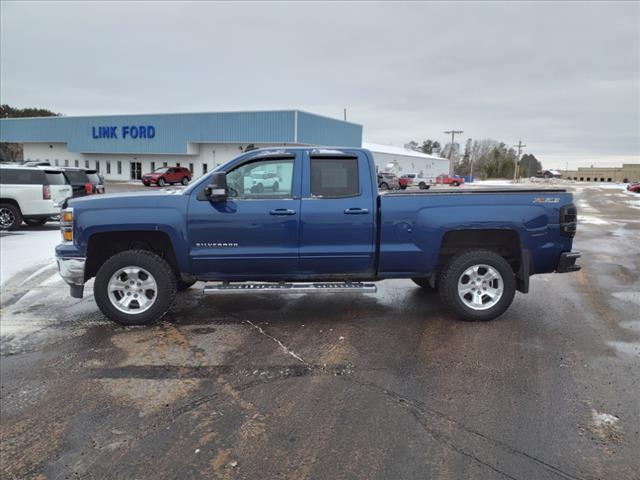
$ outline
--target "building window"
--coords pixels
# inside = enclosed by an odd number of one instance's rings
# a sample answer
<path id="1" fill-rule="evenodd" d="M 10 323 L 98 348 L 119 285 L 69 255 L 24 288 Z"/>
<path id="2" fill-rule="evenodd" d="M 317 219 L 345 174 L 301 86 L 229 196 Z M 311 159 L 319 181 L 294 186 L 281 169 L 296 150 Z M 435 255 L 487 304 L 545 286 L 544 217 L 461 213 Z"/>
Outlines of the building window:
<path id="1" fill-rule="evenodd" d="M 89 168 L 89 161 L 87 160 L 85 160 L 85 168 Z"/>
<path id="2" fill-rule="evenodd" d="M 176 163 L 176 167 L 180 167 L 180 163 L 178 163 L 180 162 Z"/>
<path id="3" fill-rule="evenodd" d="M 607 181 L 608 182 L 612 182 L 612 178 L 608 178 Z"/>
<path id="4" fill-rule="evenodd" d="M 163 162 L 163 166 L 165 167 L 169 166 L 167 164 L 167 162 Z"/>
<path id="5" fill-rule="evenodd" d="M 106 173 L 109 174 L 111 173 L 111 168 L 110 161 L 106 161 Z"/>
<path id="6" fill-rule="evenodd" d="M 203 162 L 202 169 L 203 174 L 206 174 L 208 170 L 208 166 L 205 162 L 204 164 Z"/>
<path id="7" fill-rule="evenodd" d="M 79 166 L 79 162 L 80 161 L 76 160 L 74 162 L 75 167 L 78 168 Z"/>
<path id="8" fill-rule="evenodd" d="M 54 162 L 55 166 L 58 166 L 59 164 L 58 158 L 57 160 L 56 158 Z"/>
<path id="9" fill-rule="evenodd" d="M 580 177 L 580 181 L 584 181 L 584 177 Z"/>
<path id="10" fill-rule="evenodd" d="M 151 161 L 153 162 L 150 162 L 150 167 L 152 172 L 155 171 L 155 162 Z"/>
<path id="11" fill-rule="evenodd" d="M 97 172 L 100 172 L 100 165 L 99 161 L 95 161 L 95 168 Z"/>
<path id="12" fill-rule="evenodd" d="M 70 166 L 69 165 L 69 161 L 70 160 L 66 159 L 64 160 L 65 166 L 66 167 Z"/>
<path id="13" fill-rule="evenodd" d="M 117 171 L 118 175 L 121 175 L 122 173 L 122 163 L 121 161 L 117 161 Z"/>
<path id="14" fill-rule="evenodd" d="M 191 163 L 189 165 L 189 170 L 192 174 L 194 170 L 194 165 L 195 164 Z"/>

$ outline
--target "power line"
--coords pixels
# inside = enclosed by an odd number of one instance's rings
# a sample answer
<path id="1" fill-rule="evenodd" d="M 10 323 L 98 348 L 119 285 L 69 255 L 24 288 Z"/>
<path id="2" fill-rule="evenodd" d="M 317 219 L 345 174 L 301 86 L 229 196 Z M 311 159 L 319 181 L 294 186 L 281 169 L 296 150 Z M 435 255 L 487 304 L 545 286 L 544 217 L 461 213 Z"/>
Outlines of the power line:
<path id="1" fill-rule="evenodd" d="M 451 176 L 453 175 L 453 171 L 452 152 L 454 147 L 454 143 L 455 135 L 465 133 L 462 131 L 455 130 L 451 130 L 449 131 L 444 131 L 445 134 L 450 134 L 451 136 L 451 144 L 449 152 L 450 168 L 449 175 Z"/>
<path id="2" fill-rule="evenodd" d="M 514 171 L 514 181 L 516 181 L 518 173 L 520 160 L 521 150 L 527 146 L 523 144 L 521 140 L 520 139 L 517 145 L 513 145 L 513 147 L 518 147 L 518 152 L 515 166 Z"/>

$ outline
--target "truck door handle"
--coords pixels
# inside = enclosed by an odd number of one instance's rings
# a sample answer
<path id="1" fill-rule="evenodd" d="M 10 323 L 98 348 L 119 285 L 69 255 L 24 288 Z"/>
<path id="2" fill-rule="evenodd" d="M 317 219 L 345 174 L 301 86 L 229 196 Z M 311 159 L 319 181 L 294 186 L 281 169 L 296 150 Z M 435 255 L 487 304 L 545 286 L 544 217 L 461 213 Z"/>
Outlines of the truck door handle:
<path id="1" fill-rule="evenodd" d="M 269 211 L 270 215 L 281 216 L 291 215 L 295 215 L 297 211 L 290 209 L 274 209 Z"/>
<path id="2" fill-rule="evenodd" d="M 344 210 L 344 214 L 368 214 L 369 212 L 369 210 L 365 208 L 349 208 Z"/>

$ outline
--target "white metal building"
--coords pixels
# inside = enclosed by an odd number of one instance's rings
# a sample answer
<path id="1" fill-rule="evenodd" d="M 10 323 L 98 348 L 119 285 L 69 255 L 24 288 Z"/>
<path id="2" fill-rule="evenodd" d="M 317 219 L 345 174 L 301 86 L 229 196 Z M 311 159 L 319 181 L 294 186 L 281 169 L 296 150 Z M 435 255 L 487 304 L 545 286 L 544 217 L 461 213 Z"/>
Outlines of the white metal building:
<path id="1" fill-rule="evenodd" d="M 426 177 L 435 177 L 439 175 L 449 173 L 449 160 L 447 159 L 410 150 L 401 147 L 363 142 L 362 147 L 368 149 L 372 152 L 379 171 L 384 172 L 392 172 L 399 176 L 408 173 L 416 173 Z"/>
<path id="2" fill-rule="evenodd" d="M 5 119 L 0 120 L 0 141 L 23 143 L 23 160 L 47 161 L 53 165 L 97 169 L 107 180 L 118 181 L 139 180 L 143 174 L 164 166 L 180 166 L 188 168 L 198 177 L 242 153 L 249 146 L 262 147 L 300 145 L 317 145 L 341 147 L 364 147 L 372 151 L 379 171 L 392 171 L 399 175 L 406 173 L 421 173 L 426 176 L 434 176 L 448 172 L 448 160 L 398 147 L 368 143 L 362 144 L 362 125 L 296 110 L 279 111 L 190 113 L 72 117 L 48 117 Z"/>

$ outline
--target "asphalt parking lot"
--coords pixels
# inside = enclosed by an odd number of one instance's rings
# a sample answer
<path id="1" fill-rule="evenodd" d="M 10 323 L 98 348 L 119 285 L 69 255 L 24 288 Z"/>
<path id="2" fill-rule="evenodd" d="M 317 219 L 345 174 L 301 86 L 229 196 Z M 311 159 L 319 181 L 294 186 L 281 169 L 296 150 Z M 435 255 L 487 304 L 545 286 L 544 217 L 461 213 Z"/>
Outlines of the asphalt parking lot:
<path id="1" fill-rule="evenodd" d="M 640 199 L 615 188 L 572 186 L 581 219 L 574 249 L 584 252 L 579 273 L 533 277 L 530 295 L 518 294 L 511 308 L 499 319 L 486 323 L 462 323 L 446 312 L 435 294 L 423 292 L 408 280 L 381 281 L 377 295 L 202 296 L 200 283 L 183 293 L 163 322 L 151 328 L 122 328 L 106 320 L 95 306 L 90 283 L 82 300 L 72 299 L 51 262 L 36 262 L 14 273 L 2 286 L 0 332 L 1 478 L 63 478 L 394 479 L 639 479 L 640 469 Z M 23 240 L 26 231 L 2 234 L 3 249 Z M 57 235 L 54 225 L 36 229 L 41 236 Z"/>

